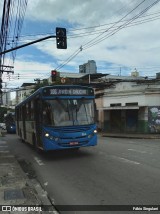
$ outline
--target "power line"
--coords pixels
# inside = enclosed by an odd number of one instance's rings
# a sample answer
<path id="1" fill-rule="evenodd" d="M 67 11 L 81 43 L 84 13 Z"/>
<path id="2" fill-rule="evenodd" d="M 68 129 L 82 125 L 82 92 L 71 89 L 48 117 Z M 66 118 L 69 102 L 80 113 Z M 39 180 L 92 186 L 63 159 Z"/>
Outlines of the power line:
<path id="1" fill-rule="evenodd" d="M 67 64 L 69 63 L 67 62 L 69 62 L 83 50 L 83 46 L 79 46 L 81 47 L 79 48 L 69 57 L 60 65 L 55 69 L 60 69 L 61 68 Z M 127 27 L 128 27 L 129 26 L 130 22 L 129 24 L 128 22 L 128 26 L 126 25 L 126 22 L 123 27 L 123 25 L 118 26 L 116 29 L 117 30 L 119 30 L 119 27 L 121 29 L 125 27 Z M 129 20 L 133 23 L 131 24 L 135 23 L 131 21 L 134 21 L 132 19 L 133 19 L 133 18 Z M 116 33 L 115 31 L 114 35 Z M 118 23 L 117 21 L 116 23 Z M 113 34 L 113 31 L 112 32 Z M 71 36 L 70 37 L 71 39 Z"/>
<path id="2" fill-rule="evenodd" d="M 63 67 L 68 63 L 74 58 L 75 58 L 75 55 L 76 57 L 79 53 L 80 51 L 81 53 L 82 49 L 81 47 L 79 48 L 69 57 L 65 60 L 65 62 L 56 67 L 55 70 L 59 69 Z"/>
<path id="3" fill-rule="evenodd" d="M 100 27 L 105 26 L 117 23 L 118 22 L 112 22 L 110 23 L 109 23 L 101 25 L 88 27 L 84 28 L 80 28 L 75 30 L 68 30 L 68 34 L 67 39 L 74 38 L 82 37 L 90 35 L 95 35 L 103 32 L 107 30 L 108 32 L 115 28 L 116 30 L 119 26 L 112 27 L 112 29 L 104 29 Z M 156 14 L 160 14 L 160 12 L 156 12 L 154 13 L 148 14 L 138 17 L 138 21 L 134 21 L 126 26 L 124 26 L 124 28 L 129 27 L 135 26 L 149 22 L 157 20 L 159 20 L 160 15 L 156 15 Z M 24 38 L 27 41 L 33 40 L 33 38 L 28 38 L 30 37 L 34 37 L 35 40 L 35 36 L 50 35 L 52 34 L 46 33 L 42 33 L 40 34 L 35 34 L 23 35 L 19 36 L 19 40 L 18 41 L 19 43 L 23 41 L 24 43 Z M 84 29 L 92 29 L 92 30 L 80 33 L 74 34 L 70 34 L 70 32 L 76 31 L 80 31 Z M 10 36 L 9 38 L 8 36 L 8 45 L 11 41 L 12 42 L 14 43 Z M 128 20 L 123 20 L 118 23 L 129 21 L 132 19 L 126 19 Z M 96 29 L 94 28 L 101 28 L 100 30 Z M 145 17 L 149 17 L 150 18 L 145 18 Z M 48 42 L 52 42 L 50 41 L 45 41 Z"/>
<path id="4" fill-rule="evenodd" d="M 99 37 L 105 33 L 110 29 L 113 27 L 128 16 L 130 14 L 142 4 L 143 4 L 143 2 L 147 1 L 145 0 L 144 0 L 140 3 L 129 12 L 118 21 L 114 23 L 111 27 L 101 33 L 96 37 L 88 42 L 82 46 L 81 45 L 81 52 L 84 48 L 87 49 L 88 47 L 87 48 L 88 44 L 90 48 L 90 46 L 93 42 L 95 40 Z M 65 61 L 60 67 L 61 68 L 69 62 L 76 56 L 77 56 L 77 55 L 80 51 L 78 52 L 74 55 L 72 55 L 72 57 L 66 60 Z"/>
<path id="5" fill-rule="evenodd" d="M 0 52 L 4 52 L 6 49 L 7 44 L 9 43 L 9 39 L 12 38 L 12 47 L 16 47 L 18 43 L 19 37 L 21 30 L 23 22 L 26 9 L 28 0 L 16 0 L 18 1 L 12 0 L 4 0 L 4 8 L 1 29 L 1 33 L 0 38 L 1 36 Z M 16 55 L 16 51 L 11 52 L 13 53 L 7 54 L 7 55 L 9 59 L 8 65 L 12 64 L 13 66 Z M 5 57 L 6 55 L 5 54 L 0 56 L 2 60 L 1 59 L 1 64 L 4 64 L 5 62 Z"/>
<path id="6" fill-rule="evenodd" d="M 116 30 L 107 35 L 106 35 L 99 39 L 94 42 L 91 43 L 86 45 L 87 46 L 83 48 L 84 50 L 89 48 L 95 45 L 108 38 L 112 36 L 125 27 L 129 24 L 134 20 L 136 19 L 151 8 L 152 7 L 160 1 L 160 0 L 158 0 L 156 1 L 150 5 L 138 14 L 135 16 L 130 20 L 125 23 L 117 28 Z"/>
<path id="7" fill-rule="evenodd" d="M 84 46 L 89 46 L 94 43 L 94 40 L 95 42 L 97 38 L 98 38 L 107 32 L 119 23 L 123 20 L 134 11 L 147 0 L 144 0 L 140 3 L 134 8 L 130 11 L 124 16 L 119 20 L 116 22 L 110 27 L 106 30 L 101 33 L 96 37 L 90 40 L 90 41 L 83 45 L 83 48 L 87 48 Z"/>
<path id="8" fill-rule="evenodd" d="M 144 0 L 139 4 L 132 10 L 128 13 L 122 18 L 117 22 L 116 21 L 114 25 L 103 32 L 97 37 L 91 40 L 87 43 L 85 45 L 81 46 L 81 52 L 84 49 L 85 50 L 93 46 L 94 45 L 95 45 L 107 38 L 114 35 L 116 33 L 120 30 L 125 27 L 129 24 L 134 20 L 138 18 L 144 13 L 147 11 L 156 4 L 160 1 L 160 0 L 158 0 L 153 3 L 142 11 L 137 15 L 135 16 L 131 19 L 127 21 L 126 22 L 125 24 L 121 25 L 114 30 L 116 31 L 112 31 L 110 35 L 105 36 L 97 40 L 96 40 L 97 38 L 103 34 L 107 32 L 108 32 L 108 30 L 112 28 L 117 24 L 123 19 L 130 14 L 136 9 L 143 3 L 146 1 Z M 69 62 L 76 56 L 77 56 L 80 51 L 78 52 L 74 55 L 74 54 L 66 60 L 63 64 L 58 67 L 59 69 L 61 68 Z M 93 42 L 95 40 L 97 41 Z"/>

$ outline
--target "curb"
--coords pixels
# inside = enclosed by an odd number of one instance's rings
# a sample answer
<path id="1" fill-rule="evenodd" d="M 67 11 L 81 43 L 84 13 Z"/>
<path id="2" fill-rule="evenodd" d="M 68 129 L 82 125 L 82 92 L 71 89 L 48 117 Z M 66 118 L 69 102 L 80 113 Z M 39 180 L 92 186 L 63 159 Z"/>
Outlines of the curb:
<path id="1" fill-rule="evenodd" d="M 24 164 L 25 162 L 21 163 L 19 162 L 24 160 L 17 160 L 15 156 L 15 158 L 19 165 L 21 169 L 25 175 L 27 179 L 26 182 L 29 187 L 35 191 L 35 196 L 39 202 L 39 206 L 44 206 L 48 207 L 47 211 L 42 211 L 42 213 L 44 212 L 46 214 L 59 214 L 59 213 L 55 208 L 55 207 L 50 198 L 47 192 L 42 186 L 38 180 L 37 181 L 36 175 L 33 168 L 32 167 L 30 163 L 26 163 L 26 165 L 30 167 L 30 172 L 26 171 Z M 30 173 L 32 174 L 31 179 L 30 177 Z M 22 166 L 23 163 L 23 168 Z"/>
<path id="2" fill-rule="evenodd" d="M 37 212 L 43 214 L 43 213 L 48 214 L 50 213 L 55 214 L 59 214 L 55 208 L 55 206 L 50 199 L 48 193 L 43 189 L 41 184 L 40 183 L 33 174 L 33 172 L 30 164 L 28 165 L 28 169 L 31 173 L 33 176 L 32 178 L 30 178 L 28 173 L 24 170 L 24 161 L 22 165 L 16 157 L 16 156 L 11 153 L 7 148 L 6 142 L 1 139 L 0 141 L 1 145 L 0 150 L 0 205 L 1 203 L 0 209 L 2 209 L 2 213 L 6 213 L 11 214 L 19 212 L 22 213 L 19 209 L 23 209 L 23 213 L 26 214 L 32 214 L 36 212 L 32 210 L 29 211 L 29 207 L 39 207 L 43 208 Z"/>
<path id="3" fill-rule="evenodd" d="M 59 212 L 55 209 L 53 204 L 52 204 L 47 192 L 47 191 L 44 190 L 39 182 L 35 179 L 28 179 L 28 182 L 27 180 L 28 185 L 35 189 L 38 195 L 38 198 L 41 202 L 43 207 L 44 204 L 44 206 L 48 206 L 52 207 L 52 210 L 48 211 L 44 211 L 45 214 L 51 214 L 49 213 L 53 214 L 51 213 L 55 214 L 59 214 Z"/>
<path id="4" fill-rule="evenodd" d="M 151 136 L 145 135 L 136 136 L 132 135 L 117 135 L 119 134 L 116 135 L 112 134 L 114 135 L 110 134 L 101 134 L 102 137 L 106 137 L 121 138 L 136 139 L 160 139 L 160 135 L 149 135 Z"/>

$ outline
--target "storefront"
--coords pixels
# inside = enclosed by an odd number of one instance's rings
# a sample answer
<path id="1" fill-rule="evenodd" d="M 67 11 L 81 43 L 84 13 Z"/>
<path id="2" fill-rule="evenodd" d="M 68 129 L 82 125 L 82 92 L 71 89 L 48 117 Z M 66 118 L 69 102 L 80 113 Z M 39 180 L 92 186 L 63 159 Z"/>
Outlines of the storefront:
<path id="1" fill-rule="evenodd" d="M 109 132 L 121 132 L 125 133 L 132 132 L 137 132 L 138 130 L 138 117 L 139 107 L 119 107 L 121 108 L 109 107 L 111 108 L 104 109 L 104 119 L 103 130 Z"/>
<path id="2" fill-rule="evenodd" d="M 160 107 L 158 106 L 154 106 L 152 107 L 141 107 L 126 109 L 125 107 L 120 109 L 112 109 L 106 108 L 108 109 L 103 109 L 103 113 L 101 112 L 102 117 L 101 121 L 101 129 L 106 132 L 113 133 L 160 133 Z"/>

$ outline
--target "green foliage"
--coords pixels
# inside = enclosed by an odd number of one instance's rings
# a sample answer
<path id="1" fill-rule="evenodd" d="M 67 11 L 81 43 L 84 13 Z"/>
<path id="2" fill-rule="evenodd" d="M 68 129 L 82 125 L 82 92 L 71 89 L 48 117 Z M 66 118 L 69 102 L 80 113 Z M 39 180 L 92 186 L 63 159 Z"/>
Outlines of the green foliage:
<path id="1" fill-rule="evenodd" d="M 0 123 L 3 123 L 4 121 L 4 114 L 7 114 L 7 110 L 8 111 L 11 109 L 4 107 L 0 107 Z M 13 112 L 13 109 L 12 110 Z"/>
<path id="2" fill-rule="evenodd" d="M 50 85 L 48 84 L 48 80 L 43 80 L 43 82 L 38 82 L 35 86 L 34 90 L 31 91 L 30 96 L 32 94 L 40 88 L 46 86 Z"/>

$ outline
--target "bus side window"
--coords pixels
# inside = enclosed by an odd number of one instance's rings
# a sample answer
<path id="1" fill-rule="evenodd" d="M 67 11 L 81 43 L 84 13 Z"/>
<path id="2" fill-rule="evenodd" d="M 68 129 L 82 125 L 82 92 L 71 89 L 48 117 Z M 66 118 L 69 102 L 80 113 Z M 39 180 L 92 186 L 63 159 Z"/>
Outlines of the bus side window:
<path id="1" fill-rule="evenodd" d="M 43 111 L 43 122 L 48 125 L 52 125 L 52 120 L 51 113 L 52 115 L 51 106 L 47 104 L 45 106 L 44 104 Z"/>
<path id="2" fill-rule="evenodd" d="M 34 114 L 34 118 L 37 123 L 41 123 L 42 121 L 42 113 L 41 115 L 42 107 L 42 103 L 40 99 L 38 98 L 37 97 L 34 101 L 34 105 L 33 103 L 34 107 L 33 110 Z"/>
<path id="3" fill-rule="evenodd" d="M 31 120 L 34 120 L 34 101 L 32 99 L 31 104 Z"/>

